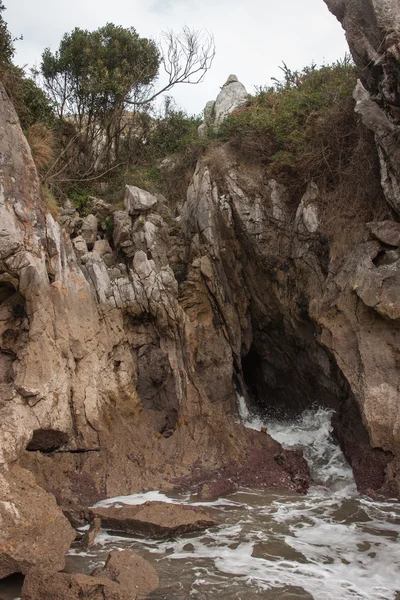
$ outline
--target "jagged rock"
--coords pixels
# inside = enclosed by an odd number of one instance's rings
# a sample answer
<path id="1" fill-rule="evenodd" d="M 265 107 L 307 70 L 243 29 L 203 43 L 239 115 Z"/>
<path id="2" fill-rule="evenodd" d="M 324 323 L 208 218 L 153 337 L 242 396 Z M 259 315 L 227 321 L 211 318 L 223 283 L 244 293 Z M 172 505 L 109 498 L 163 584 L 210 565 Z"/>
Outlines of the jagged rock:
<path id="1" fill-rule="evenodd" d="M 90 196 L 89 200 L 91 204 L 91 213 L 95 216 L 101 221 L 107 218 L 113 213 L 113 209 L 112 205 L 103 200 L 99 198 Z"/>
<path id="2" fill-rule="evenodd" d="M 146 597 L 159 587 L 159 579 L 157 573 L 150 563 L 130 550 L 116 551 L 110 552 L 104 567 L 96 570 L 91 574 L 97 577 L 106 577 L 117 583 L 128 592 L 134 592 L 135 596 L 142 597 Z"/>
<path id="3" fill-rule="evenodd" d="M 63 569 L 65 562 L 65 555 L 75 537 L 75 533 L 53 498 L 37 485 L 32 474 L 21 468 L 14 466 L 8 470 L 0 473 L 0 554 L 0 579 L 4 578 L 13 573 L 21 573 L 26 574 L 32 567 L 39 567 L 54 571 Z"/>
<path id="4" fill-rule="evenodd" d="M 82 236 L 78 236 L 74 238 L 73 237 L 72 243 L 76 255 L 78 259 L 83 258 L 81 257 L 88 253 L 88 249 L 87 244 L 85 240 Z"/>
<path id="5" fill-rule="evenodd" d="M 154 208 L 157 203 L 157 198 L 148 192 L 137 187 L 131 185 L 127 185 L 125 189 L 125 195 L 124 202 L 126 210 L 129 215 L 135 215 L 147 212 Z"/>
<path id="6" fill-rule="evenodd" d="M 97 240 L 94 244 L 93 251 L 98 253 L 100 257 L 104 258 L 104 256 L 108 254 L 112 254 L 112 249 L 107 239 L 100 239 L 102 240 Z"/>
<path id="7" fill-rule="evenodd" d="M 122 531 L 133 534 L 158 539 L 167 538 L 172 536 L 201 531 L 217 523 L 201 508 L 162 502 L 147 502 L 143 504 L 134 506 L 124 505 L 116 507 L 96 508 L 91 509 L 93 516 L 100 519 L 103 527 L 115 531 Z"/>
<path id="8" fill-rule="evenodd" d="M 95 539 L 101 528 L 101 522 L 99 518 L 94 518 L 90 524 L 89 529 L 84 534 L 81 542 L 82 546 L 85 550 L 91 548 L 95 543 Z"/>
<path id="9" fill-rule="evenodd" d="M 377 257 L 379 250 L 377 243 L 372 242 L 361 247 L 364 251 L 363 256 L 358 263 L 352 282 L 353 289 L 361 299 L 365 305 L 375 309 L 380 314 L 384 317 L 395 320 L 400 318 L 400 304 L 398 300 L 400 287 L 400 259 L 398 258 L 393 263 L 380 266 L 376 266 L 373 261 Z"/>
<path id="10" fill-rule="evenodd" d="M 220 92 L 215 101 L 208 102 L 204 110 L 204 122 L 199 129 L 199 135 L 203 135 L 208 126 L 216 130 L 220 125 L 230 114 L 244 105 L 248 98 L 248 94 L 243 84 L 239 82 L 238 78 L 234 75 L 230 75 L 225 83 L 222 87 Z"/>
<path id="11" fill-rule="evenodd" d="M 400 223 L 393 221 L 388 220 L 384 221 L 367 223 L 367 227 L 374 238 L 385 244 L 396 247 L 400 247 Z"/>
<path id="12" fill-rule="evenodd" d="M 25 578 L 21 594 L 21 600 L 136 600 L 136 594 L 125 589 L 117 583 L 105 578 L 94 577 L 82 574 L 55 573 L 51 571 L 39 569 L 32 569 Z"/>
<path id="13" fill-rule="evenodd" d="M 92 245 L 96 242 L 97 238 L 98 226 L 98 220 L 93 214 L 89 214 L 88 216 L 84 218 L 81 227 L 81 234 L 82 238 L 87 242 L 85 243 Z"/>
<path id="14" fill-rule="evenodd" d="M 295 225 L 300 232 L 307 233 L 315 233 L 318 229 L 320 225 L 318 203 L 319 193 L 318 186 L 312 181 L 308 186 L 306 191 L 301 200 L 296 212 L 295 221 Z"/>
<path id="15" fill-rule="evenodd" d="M 131 238 L 132 234 L 132 219 L 127 212 L 123 211 L 116 211 L 113 216 L 114 220 L 114 224 L 113 237 L 115 245 L 118 248 L 124 249 L 134 246 Z"/>
<path id="16" fill-rule="evenodd" d="M 356 102 L 356 111 L 359 112 L 366 127 L 374 133 L 380 156 L 382 186 L 388 203 L 400 214 L 400 152 L 398 142 L 400 130 L 399 112 L 400 100 L 400 88 L 399 83 L 400 61 L 399 43 L 400 39 L 400 14 L 397 0 L 372 0 L 366 4 L 363 0 L 324 0 L 328 7 L 341 23 L 346 33 L 347 40 L 354 59 L 360 70 L 361 81 L 357 84 L 354 94 Z"/>

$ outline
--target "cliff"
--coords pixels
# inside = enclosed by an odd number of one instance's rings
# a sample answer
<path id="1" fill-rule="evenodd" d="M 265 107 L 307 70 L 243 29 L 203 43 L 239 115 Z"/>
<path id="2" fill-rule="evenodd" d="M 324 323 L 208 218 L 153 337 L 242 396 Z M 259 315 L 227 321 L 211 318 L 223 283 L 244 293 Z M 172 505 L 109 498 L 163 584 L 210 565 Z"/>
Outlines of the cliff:
<path id="1" fill-rule="evenodd" d="M 0 484 L 2 492 L 2 576 L 48 563 L 53 530 L 60 531 L 59 549 L 52 548 L 51 568 L 58 569 L 74 534 L 53 499 L 62 507 L 91 504 L 101 498 L 151 489 L 190 486 L 199 489 L 208 480 L 217 492 L 223 478 L 237 484 L 278 487 L 305 492 L 310 477 L 299 453 L 285 451 L 265 433 L 247 430 L 238 423 L 237 394 L 252 398 L 259 408 L 295 414 L 316 403 L 336 409 L 335 426 L 338 438 L 354 470 L 359 489 L 400 495 L 399 335 L 400 225 L 395 219 L 370 223 L 360 238 L 349 241 L 340 260 L 336 258 L 320 225 L 324 191 L 312 180 L 295 205 L 286 187 L 265 175 L 261 164 L 240 163 L 230 144 L 220 144 L 212 157 L 200 159 L 177 218 L 164 198 L 128 185 L 123 210 L 116 210 L 105 201 L 95 201 L 91 214 L 82 219 L 70 205 L 63 208 L 59 224 L 45 209 L 34 164 L 11 103 L 2 88 L 0 114 L 1 195 L 0 199 L 1 389 Z M 357 109 L 375 136 L 385 198 L 396 213 L 399 209 L 396 107 L 398 86 L 397 21 L 389 17 L 396 5 L 387 1 L 383 12 L 371 1 L 363 15 L 366 25 L 373 21 L 375 29 L 365 26 L 362 36 L 354 25 L 361 9 L 356 2 L 330 2 L 326 3 L 343 22 L 356 61 L 364 68 L 364 79 L 356 88 Z M 52 531 L 35 529 L 35 542 L 44 552 L 28 553 L 22 539 L 42 517 L 35 508 L 39 495 L 43 509 L 52 513 Z M 105 215 L 113 220 L 112 236 L 98 226 Z"/>

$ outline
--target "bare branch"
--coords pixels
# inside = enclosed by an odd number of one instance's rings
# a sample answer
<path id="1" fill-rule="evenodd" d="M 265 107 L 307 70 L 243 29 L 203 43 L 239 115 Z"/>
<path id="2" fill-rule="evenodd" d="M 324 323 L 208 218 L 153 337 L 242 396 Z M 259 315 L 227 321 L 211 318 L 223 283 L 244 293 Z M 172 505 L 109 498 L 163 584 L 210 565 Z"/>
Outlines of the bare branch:
<path id="1" fill-rule="evenodd" d="M 186 25 L 179 34 L 175 34 L 172 30 L 165 31 L 162 36 L 161 53 L 161 60 L 164 70 L 168 77 L 168 82 L 162 88 L 147 95 L 150 89 L 140 90 L 141 99 L 137 94 L 133 97 L 126 100 L 126 103 L 135 106 L 142 106 L 151 103 L 155 98 L 168 91 L 174 86 L 181 83 L 192 84 L 197 84 L 202 82 L 207 72 L 211 67 L 216 51 L 214 37 L 211 33 L 198 31 L 189 28 Z"/>

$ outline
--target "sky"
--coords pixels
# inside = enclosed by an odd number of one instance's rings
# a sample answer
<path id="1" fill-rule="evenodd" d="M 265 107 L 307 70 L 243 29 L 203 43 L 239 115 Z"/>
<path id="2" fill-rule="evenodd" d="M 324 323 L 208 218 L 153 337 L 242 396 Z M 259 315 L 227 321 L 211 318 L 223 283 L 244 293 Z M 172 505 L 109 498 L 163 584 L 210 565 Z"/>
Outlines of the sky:
<path id="1" fill-rule="evenodd" d="M 133 26 L 141 36 L 160 40 L 162 32 L 169 29 L 177 31 L 184 25 L 213 33 L 216 45 L 216 57 L 203 83 L 196 85 L 179 84 L 170 92 L 178 105 L 190 114 L 200 114 L 207 101 L 215 99 L 220 89 L 230 74 L 236 74 L 251 94 L 255 87 L 271 83 L 271 77 L 281 78 L 282 73 L 279 68 L 283 61 L 293 70 L 300 69 L 313 61 L 319 64 L 332 62 L 343 57 L 348 48 L 343 32 L 336 18 L 330 14 L 323 0 L 87 0 L 3 0 L 7 10 L 3 15 L 13 36 L 23 36 L 23 40 L 16 42 L 15 62 L 21 66 L 39 65 L 42 51 L 46 47 L 56 50 L 62 35 L 76 27 L 93 30 L 109 22 L 126 27 Z"/>

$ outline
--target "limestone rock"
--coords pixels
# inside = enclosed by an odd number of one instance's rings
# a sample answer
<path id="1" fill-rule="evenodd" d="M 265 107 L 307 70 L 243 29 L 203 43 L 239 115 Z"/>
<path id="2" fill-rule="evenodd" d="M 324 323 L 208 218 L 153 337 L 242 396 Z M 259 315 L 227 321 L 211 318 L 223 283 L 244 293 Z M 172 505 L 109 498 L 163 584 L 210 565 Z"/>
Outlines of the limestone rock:
<path id="1" fill-rule="evenodd" d="M 312 181 L 308 186 L 306 191 L 301 200 L 296 212 L 295 221 L 295 225 L 302 233 L 315 233 L 318 229 L 320 224 L 319 219 L 318 199 L 319 195 L 318 186 Z"/>
<path id="2" fill-rule="evenodd" d="M 154 208 L 157 203 L 157 198 L 148 192 L 137 187 L 131 185 L 127 185 L 125 189 L 125 195 L 124 202 L 126 210 L 129 215 L 134 215 L 147 212 Z"/>
<path id="3" fill-rule="evenodd" d="M 106 577 L 119 584 L 122 588 L 128 592 L 134 592 L 135 596 L 142 597 L 146 597 L 159 587 L 159 579 L 157 573 L 150 563 L 130 550 L 110 552 L 104 567 L 96 570 L 91 574 L 97 577 Z"/>
<path id="4" fill-rule="evenodd" d="M 96 242 L 97 238 L 98 226 L 98 220 L 94 215 L 90 214 L 84 218 L 82 223 L 81 230 L 81 237 L 85 240 L 87 244 L 91 244 L 92 245 Z"/>
<path id="5" fill-rule="evenodd" d="M 195 507 L 159 502 L 147 502 L 137 506 L 124 505 L 116 507 L 96 508 L 91 509 L 93 516 L 101 519 L 102 526 L 109 529 L 157 539 L 172 537 L 172 536 L 201 531 L 216 524 L 214 520 L 202 509 Z"/>
<path id="6" fill-rule="evenodd" d="M 21 573 L 26 574 L 32 567 L 38 567 L 54 571 L 61 570 L 65 564 L 65 555 L 75 537 L 74 531 L 56 504 L 55 499 L 37 485 L 32 474 L 21 468 L 15 466 L 0 473 L 0 579 L 14 573 Z"/>
<path id="7" fill-rule="evenodd" d="M 241 84 L 235 75 L 230 75 L 218 95 L 213 109 L 214 117 L 214 125 L 217 127 L 225 120 L 228 115 L 237 110 L 246 102 L 248 95 L 246 89 L 242 83 Z"/>
<path id="8" fill-rule="evenodd" d="M 204 110 L 204 124 L 199 127 L 199 135 L 202 135 L 207 127 L 211 127 L 217 130 L 220 125 L 230 114 L 243 106 L 247 100 L 248 94 L 243 84 L 239 82 L 238 78 L 234 75 L 230 75 L 222 88 L 215 101 L 208 102 Z"/>
<path id="9" fill-rule="evenodd" d="M 87 244 L 85 240 L 82 236 L 78 236 L 74 238 L 73 238 L 72 242 L 76 256 L 79 259 L 86 254 L 87 254 L 88 250 Z"/>
<path id="10" fill-rule="evenodd" d="M 53 573 L 55 572 L 40 569 L 32 569 L 27 575 L 25 579 L 21 594 L 21 600 L 136 600 L 135 591 L 129 592 L 116 583 L 106 578 L 94 577 L 82 574 Z"/>
<path id="11" fill-rule="evenodd" d="M 132 219 L 127 212 L 123 211 L 116 211 L 113 216 L 114 222 L 113 238 L 116 248 L 126 249 L 128 247 L 132 247 L 133 243 L 131 238 L 132 232 Z"/>
<path id="12" fill-rule="evenodd" d="M 112 249 L 107 239 L 101 239 L 96 241 L 94 244 L 93 251 L 99 253 L 100 257 L 104 257 L 104 255 L 111 254 L 112 254 Z"/>

